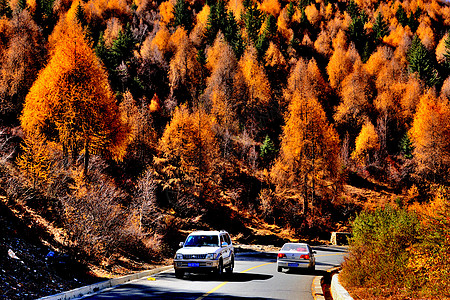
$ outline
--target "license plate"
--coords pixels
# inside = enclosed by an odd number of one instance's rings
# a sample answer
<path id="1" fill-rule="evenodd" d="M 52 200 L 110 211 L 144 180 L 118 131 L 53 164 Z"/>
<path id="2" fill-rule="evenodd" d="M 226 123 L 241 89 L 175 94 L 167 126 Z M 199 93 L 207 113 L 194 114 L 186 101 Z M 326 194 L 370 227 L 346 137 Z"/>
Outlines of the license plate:
<path id="1" fill-rule="evenodd" d="M 198 263 L 188 263 L 188 267 L 198 267 L 201 265 Z"/>
<path id="2" fill-rule="evenodd" d="M 288 267 L 298 267 L 298 264 L 296 263 L 288 263 Z"/>

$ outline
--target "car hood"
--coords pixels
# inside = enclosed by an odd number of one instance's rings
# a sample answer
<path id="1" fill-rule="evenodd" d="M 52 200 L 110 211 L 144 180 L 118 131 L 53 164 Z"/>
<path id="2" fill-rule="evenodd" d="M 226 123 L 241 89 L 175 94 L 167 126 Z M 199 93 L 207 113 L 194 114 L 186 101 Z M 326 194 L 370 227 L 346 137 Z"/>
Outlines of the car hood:
<path id="1" fill-rule="evenodd" d="M 216 252 L 219 248 L 220 247 L 183 247 L 177 251 L 177 253 L 184 254 L 205 254 L 212 253 Z"/>

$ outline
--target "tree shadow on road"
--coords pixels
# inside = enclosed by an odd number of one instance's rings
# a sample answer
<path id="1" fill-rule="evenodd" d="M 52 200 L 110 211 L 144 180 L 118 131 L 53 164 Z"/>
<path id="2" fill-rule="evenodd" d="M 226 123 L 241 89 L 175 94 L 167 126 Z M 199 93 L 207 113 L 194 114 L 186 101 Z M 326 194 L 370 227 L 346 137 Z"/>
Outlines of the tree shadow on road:
<path id="1" fill-rule="evenodd" d="M 87 297 L 87 299 L 97 300 L 104 299 L 102 300 L 111 299 L 134 299 L 132 300 L 141 299 L 197 299 L 205 297 L 205 294 L 197 291 L 193 292 L 181 290 L 174 290 L 174 289 L 151 286 L 136 283 L 134 284 L 126 284 L 113 289 L 107 292 Z M 272 300 L 272 298 L 250 297 L 243 297 L 220 293 L 207 294 L 207 299 L 244 299 L 251 300 L 255 299 L 266 300 Z"/>
<path id="2" fill-rule="evenodd" d="M 190 274 L 184 278 L 193 281 L 212 281 L 217 280 L 217 281 L 240 282 L 248 282 L 258 280 L 266 280 L 270 279 L 274 276 L 267 274 L 247 273 L 234 273 L 230 274 L 224 274 L 221 276 L 216 276 L 209 274 L 203 275 L 205 274 Z"/>

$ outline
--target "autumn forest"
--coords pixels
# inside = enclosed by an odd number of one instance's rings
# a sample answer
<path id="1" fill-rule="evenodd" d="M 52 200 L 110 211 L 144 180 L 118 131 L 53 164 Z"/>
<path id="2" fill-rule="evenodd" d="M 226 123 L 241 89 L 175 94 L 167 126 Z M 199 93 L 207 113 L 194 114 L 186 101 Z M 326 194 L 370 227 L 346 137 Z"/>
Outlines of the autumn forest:
<path id="1" fill-rule="evenodd" d="M 173 252 L 180 239 L 180 232 L 203 228 L 226 229 L 243 242 L 261 242 L 269 234 L 280 238 L 327 239 L 331 230 L 351 230 L 351 223 L 360 212 L 366 214 L 386 208 L 397 213 L 414 214 L 421 225 L 436 219 L 447 225 L 440 248 L 417 247 L 409 254 L 449 253 L 448 194 L 450 155 L 450 5 L 434 0 L 349 0 L 229 0 L 0 0 L 0 195 L 4 195 L 8 206 L 20 211 L 40 215 L 54 236 L 54 243 L 82 261 L 100 261 L 114 253 L 128 253 L 145 260 L 158 260 Z M 348 281 L 364 285 L 363 275 Z M 421 266 L 405 264 L 422 274 Z M 450 265 L 448 259 L 435 264 Z"/>

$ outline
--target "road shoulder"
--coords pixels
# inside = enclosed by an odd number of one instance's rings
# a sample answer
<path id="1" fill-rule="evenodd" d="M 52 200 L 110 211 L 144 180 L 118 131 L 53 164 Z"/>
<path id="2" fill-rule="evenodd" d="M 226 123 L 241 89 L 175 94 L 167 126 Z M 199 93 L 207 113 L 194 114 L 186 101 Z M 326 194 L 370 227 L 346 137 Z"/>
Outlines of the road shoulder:
<path id="1" fill-rule="evenodd" d="M 140 272 L 115 278 L 109 279 L 109 280 L 86 286 L 85 286 L 68 291 L 40 298 L 38 300 L 61 300 L 76 299 L 80 299 L 87 296 L 91 296 L 103 291 L 109 288 L 129 282 L 135 280 L 150 276 L 173 268 L 174 266 L 170 265 Z"/>

